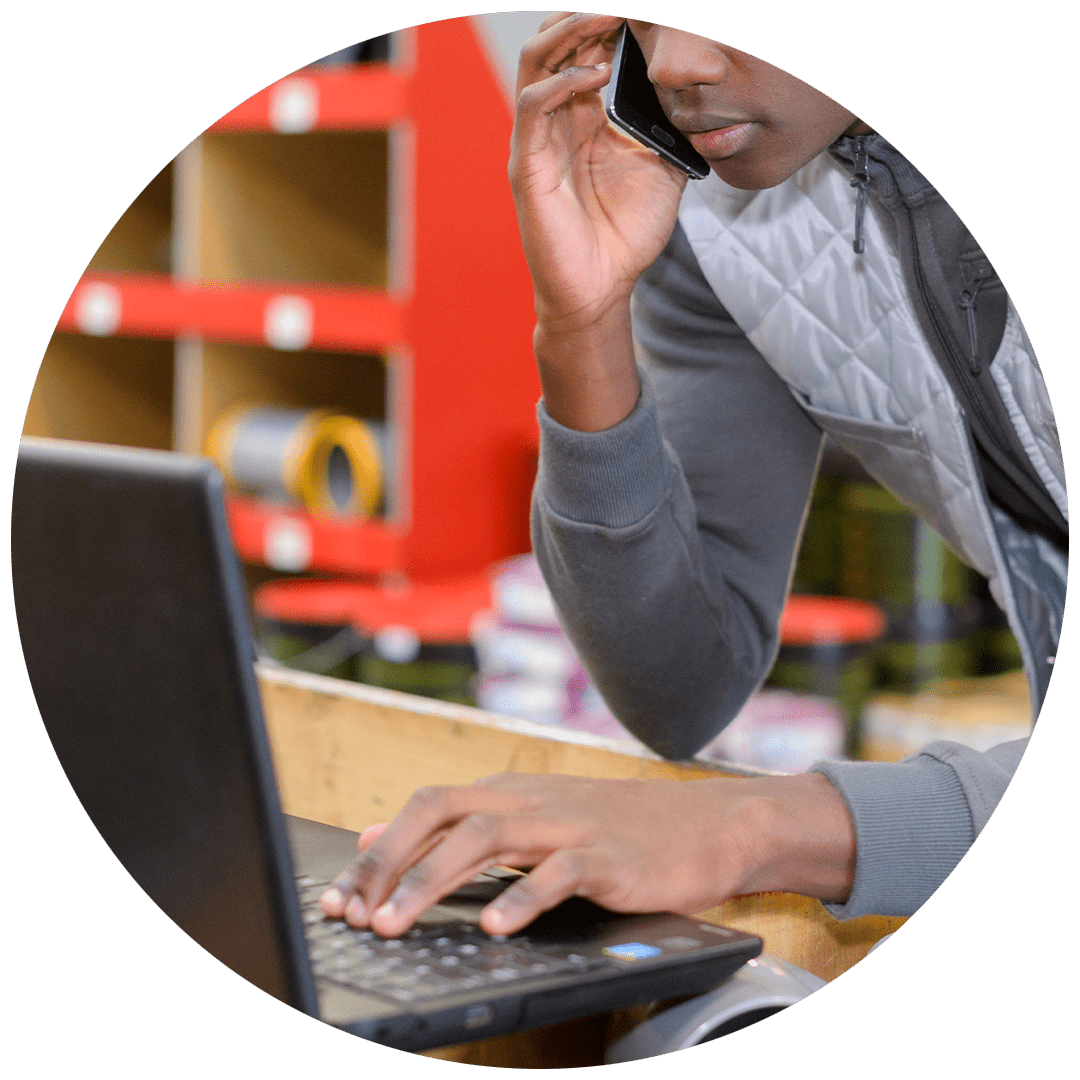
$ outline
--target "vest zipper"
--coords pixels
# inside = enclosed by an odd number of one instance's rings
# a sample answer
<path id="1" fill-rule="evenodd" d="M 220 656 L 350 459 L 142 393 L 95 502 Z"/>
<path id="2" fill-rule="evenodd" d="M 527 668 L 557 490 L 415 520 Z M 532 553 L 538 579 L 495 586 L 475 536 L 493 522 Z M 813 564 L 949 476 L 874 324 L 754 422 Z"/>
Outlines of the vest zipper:
<path id="1" fill-rule="evenodd" d="M 961 345 L 952 335 L 925 276 L 914 215 L 909 207 L 905 207 L 917 290 L 954 377 L 962 389 L 959 402 L 962 414 L 969 407 L 975 419 L 975 426 L 968 424 L 973 440 L 975 430 L 980 430 L 995 451 L 1021 473 L 1029 484 L 1033 481 L 1041 496 L 1035 495 L 1021 483 L 1011 480 L 1028 500 L 1053 523 L 1061 516 L 1052 498 L 1022 459 L 1018 460 L 1007 436 L 1002 431 L 992 410 L 985 405 L 980 388 L 984 368 L 977 355 L 977 328 L 975 318 L 975 299 L 987 277 L 974 270 L 973 277 L 961 294 L 959 307 L 966 312 L 971 351 L 970 357 L 964 357 Z M 1019 454 L 1024 454 L 1023 447 L 1018 447 Z"/>
<path id="2" fill-rule="evenodd" d="M 855 221 L 855 236 L 852 248 L 856 254 L 863 254 L 865 250 L 865 243 L 863 232 L 865 212 L 870 181 L 869 171 L 869 159 L 866 147 L 867 136 L 856 136 L 855 141 L 855 149 L 852 175 L 849 186 L 858 187 Z"/>
<path id="3" fill-rule="evenodd" d="M 938 337 L 959 380 L 969 386 L 975 383 L 975 378 L 981 370 L 974 370 L 968 365 L 957 362 L 959 358 L 940 316 L 926 282 L 919 252 L 916 228 L 909 209 L 908 218 L 917 287 Z M 1008 622 L 1019 640 L 1022 632 L 1021 652 L 1023 657 L 1025 648 L 1037 686 L 1043 686 L 1042 695 L 1045 696 L 1045 685 L 1042 681 L 1041 669 L 1037 665 L 1035 659 L 1037 652 L 1033 638 L 1026 621 L 1018 615 L 1015 626 Z M 1008 455 L 995 429 L 992 418 L 980 405 L 979 395 L 969 391 L 966 395 L 984 430 L 994 443 Z M 990 505 L 988 497 L 986 501 L 993 539 L 1009 579 L 1015 581 L 1016 575 L 1004 550 L 998 529 L 989 510 Z M 970 421 L 966 425 L 968 442 L 978 471 L 978 450 Z M 969 325 L 973 318 L 972 309 L 968 307 Z M 966 407 L 958 401 L 962 417 Z"/>
<path id="4" fill-rule="evenodd" d="M 963 290 L 960 295 L 959 306 L 966 313 L 970 346 L 970 354 L 969 367 L 972 375 L 977 376 L 982 373 L 982 365 L 977 353 L 978 342 L 976 316 L 976 298 L 984 279 L 976 277 L 973 283 Z"/>
<path id="5" fill-rule="evenodd" d="M 959 358 L 947 329 L 944 325 L 926 281 L 919 252 L 917 232 L 909 211 L 909 225 L 916 282 L 924 305 L 929 315 L 936 334 L 950 361 L 951 366 L 960 380 L 971 388 L 975 385 L 973 379 L 981 372 L 973 369 L 971 365 L 958 362 Z M 996 435 L 992 415 L 980 407 L 978 393 L 969 389 L 966 395 L 987 434 L 993 438 L 996 445 L 1008 456 L 1008 450 Z M 969 320 L 973 321 L 973 308 L 968 308 Z"/>
<path id="6" fill-rule="evenodd" d="M 923 303 L 957 381 L 964 387 L 963 399 L 959 402 L 962 415 L 965 408 L 964 399 L 978 419 L 978 426 L 1000 454 L 1022 472 L 1024 467 L 1013 458 L 1007 438 L 1002 436 L 992 413 L 983 405 L 978 387 L 978 377 L 982 371 L 982 365 L 966 363 L 943 321 L 925 277 L 920 255 L 915 223 L 909 209 L 908 217 L 916 284 Z M 1055 513 L 1060 516 L 1052 499 L 1043 487 L 1047 505 L 1041 505 L 1039 498 L 1034 497 L 1019 484 L 1020 490 L 1051 522 L 1055 521 Z M 969 321 L 973 319 L 972 309 L 968 308 Z M 1054 514 L 1048 510 L 1047 506 L 1054 506 Z M 973 441 L 974 430 L 969 428 Z M 1028 471 L 1028 480 L 1033 479 Z"/>

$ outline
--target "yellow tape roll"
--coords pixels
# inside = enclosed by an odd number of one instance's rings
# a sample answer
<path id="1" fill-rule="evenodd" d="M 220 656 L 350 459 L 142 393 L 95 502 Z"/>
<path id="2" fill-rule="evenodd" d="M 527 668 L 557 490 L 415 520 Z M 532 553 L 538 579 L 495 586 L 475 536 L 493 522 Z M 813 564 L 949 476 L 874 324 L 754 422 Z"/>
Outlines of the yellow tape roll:
<path id="1" fill-rule="evenodd" d="M 319 421 L 299 475 L 297 484 L 300 501 L 310 509 L 327 514 L 347 514 L 370 515 L 379 503 L 383 487 L 383 471 L 380 448 L 369 426 L 355 418 L 337 415 L 326 415 Z"/>
<path id="2" fill-rule="evenodd" d="M 384 487 L 384 469 L 379 444 L 371 425 L 357 419 L 323 410 L 290 409 L 267 406 L 235 408 L 218 419 L 208 436 L 207 453 L 214 459 L 231 486 L 266 498 L 298 502 L 314 512 L 340 516 L 369 516 L 379 504 Z"/>

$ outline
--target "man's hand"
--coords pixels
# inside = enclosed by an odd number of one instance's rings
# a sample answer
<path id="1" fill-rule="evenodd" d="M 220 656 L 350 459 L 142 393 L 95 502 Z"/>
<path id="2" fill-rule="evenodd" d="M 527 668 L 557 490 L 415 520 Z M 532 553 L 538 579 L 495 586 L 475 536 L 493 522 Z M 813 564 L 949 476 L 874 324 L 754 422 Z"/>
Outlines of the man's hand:
<path id="1" fill-rule="evenodd" d="M 522 49 L 518 77 L 518 99 L 509 170 L 522 236 L 536 291 L 538 318 L 550 329 L 578 330 L 593 325 L 613 304 L 627 299 L 639 275 L 660 253 L 672 230 L 686 175 L 610 125 L 598 91 L 610 80 L 615 33 L 623 20 L 608 16 L 556 13 Z"/>
<path id="2" fill-rule="evenodd" d="M 765 890 L 797 891 L 828 900 L 844 900 L 850 891 L 854 870 L 854 834 L 843 800 L 824 777 L 815 775 L 740 780 L 723 778 L 695 781 L 596 780 L 556 775 L 503 774 L 463 787 L 420 789 L 392 822 L 368 830 L 361 836 L 359 857 L 321 898 L 325 913 L 389 937 L 404 933 L 423 912 L 478 873 L 496 864 L 531 870 L 484 909 L 479 924 L 488 934 L 511 934 L 571 895 L 586 897 L 616 912 L 701 911 L 741 893 Z"/>
<path id="3" fill-rule="evenodd" d="M 686 175 L 608 124 L 599 90 L 610 80 L 615 37 L 622 20 L 616 17 L 559 12 L 549 17 L 521 52 L 517 88 L 518 96 L 509 171 L 523 244 L 534 286 L 538 322 L 535 343 L 547 410 L 556 420 L 580 430 L 598 430 L 615 425 L 633 409 L 639 390 L 630 331 L 629 298 L 638 277 L 660 254 L 673 229 Z"/>

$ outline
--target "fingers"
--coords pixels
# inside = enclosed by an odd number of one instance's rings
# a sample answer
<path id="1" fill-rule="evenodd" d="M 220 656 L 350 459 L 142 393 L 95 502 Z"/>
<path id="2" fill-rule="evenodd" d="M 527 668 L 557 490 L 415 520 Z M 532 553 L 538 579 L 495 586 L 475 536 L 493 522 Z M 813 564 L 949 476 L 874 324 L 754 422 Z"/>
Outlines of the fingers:
<path id="1" fill-rule="evenodd" d="M 358 860 L 341 872 L 320 900 L 323 911 L 330 917 L 344 917 L 352 926 L 372 928 L 384 936 L 397 936 L 409 928 L 421 914 L 480 872 L 496 864 L 532 867 L 549 859 L 552 852 L 582 844 L 581 823 L 572 823 L 549 802 L 546 809 L 538 806 L 529 777 L 495 777 L 465 788 L 429 788 L 418 791 L 392 823 L 370 827 L 360 836 Z M 540 889 L 511 894 L 512 923 L 523 924 L 533 913 L 559 901 L 574 886 L 567 875 L 557 880 L 552 873 L 561 863 L 557 860 L 539 876 Z M 498 920 L 497 910 L 486 918 Z"/>
<path id="2" fill-rule="evenodd" d="M 556 11 L 550 13 L 541 23 L 537 32 L 538 34 L 577 13 L 568 11 Z"/>
<path id="3" fill-rule="evenodd" d="M 610 60 L 614 36 L 624 20 L 619 17 L 581 13 L 557 13 L 542 24 L 541 31 L 526 44 L 520 53 L 517 86 L 518 95 L 528 85 L 557 73 L 569 65 L 591 63 L 606 56 Z"/>
<path id="4" fill-rule="evenodd" d="M 526 813 L 482 813 L 469 814 L 445 834 L 441 842 L 402 873 L 387 900 L 371 912 L 369 925 L 380 934 L 392 937 L 404 932 L 423 912 L 479 873 L 495 864 L 534 865 L 560 846 L 572 844 L 575 839 L 573 828 L 546 816 L 536 816 Z"/>
<path id="5" fill-rule="evenodd" d="M 360 837 L 360 854 L 355 862 L 341 872 L 320 899 L 321 908 L 329 917 L 344 917 L 350 924 L 360 927 L 369 925 L 372 913 L 386 902 L 402 875 L 442 843 L 448 830 L 468 814 L 503 811 L 511 807 L 507 795 L 493 787 L 470 786 L 461 788 L 427 787 L 415 792 L 400 814 L 391 823 L 368 830 Z M 453 872 L 444 869 L 441 879 L 446 880 Z M 456 880 L 444 891 L 450 891 L 462 882 Z"/>
<path id="6" fill-rule="evenodd" d="M 367 826 L 358 837 L 359 858 L 340 872 L 320 898 L 320 906 L 326 915 L 333 918 L 344 917 L 355 926 L 366 926 L 367 920 L 364 903 L 360 896 L 363 887 L 370 888 L 371 879 L 378 876 L 383 865 L 391 861 L 377 852 L 368 854 L 369 849 L 385 834 L 391 823 L 384 822 Z M 414 822 L 414 830 L 421 834 L 412 849 L 412 860 L 420 858 L 440 841 L 446 829 L 430 826 L 430 813 L 417 810 L 435 802 L 437 789 L 423 789 L 414 795 L 399 817 Z M 400 835 L 404 829 L 396 818 L 396 833 Z M 500 778 L 492 777 L 488 780 L 495 783 Z M 399 840 L 398 849 L 403 846 Z M 423 834 L 425 828 L 430 830 Z"/>
<path id="7" fill-rule="evenodd" d="M 604 60 L 596 64 L 570 66 L 524 88 L 518 97 L 518 114 L 532 112 L 550 114 L 572 99 L 574 95 L 600 89 L 610 79 L 610 64 Z"/>
<path id="8" fill-rule="evenodd" d="M 354 863 L 337 875 L 331 887 L 326 890 L 320 898 L 320 905 L 327 916 L 338 918 L 342 917 L 348 903 L 355 893 L 358 876 L 357 864 Z M 384 822 L 370 825 L 362 831 L 358 838 L 358 848 L 362 852 L 372 845 L 385 830 L 388 823 Z"/>
<path id="9" fill-rule="evenodd" d="M 525 927 L 541 914 L 581 891 L 588 880 L 590 859 L 583 849 L 563 848 L 554 852 L 537 865 L 530 873 L 514 882 L 483 910 L 479 920 L 481 929 L 490 934 L 512 934 Z"/>
<path id="10" fill-rule="evenodd" d="M 360 850 L 364 850 L 372 844 L 385 830 L 387 826 L 388 822 L 382 822 L 371 825 L 364 829 L 361 833 L 358 840 L 358 846 Z"/>
<path id="11" fill-rule="evenodd" d="M 367 925 L 363 904 L 358 895 L 362 876 L 363 853 L 382 836 L 389 824 L 384 822 L 369 826 L 361 832 L 357 844 L 362 857 L 341 871 L 320 897 L 320 905 L 327 917 L 342 918 L 357 926 Z M 421 855 L 440 840 L 443 833 L 437 832 L 428 838 L 426 849 L 417 852 Z"/>
<path id="12" fill-rule="evenodd" d="M 518 97 L 514 147 L 516 156 L 545 150 L 551 144 L 558 110 L 572 102 L 576 96 L 598 90 L 607 83 L 610 77 L 610 65 L 605 62 L 598 65 L 566 68 L 547 79 L 526 86 Z M 602 128 L 606 123 L 601 111 L 597 113 L 596 122 Z"/>

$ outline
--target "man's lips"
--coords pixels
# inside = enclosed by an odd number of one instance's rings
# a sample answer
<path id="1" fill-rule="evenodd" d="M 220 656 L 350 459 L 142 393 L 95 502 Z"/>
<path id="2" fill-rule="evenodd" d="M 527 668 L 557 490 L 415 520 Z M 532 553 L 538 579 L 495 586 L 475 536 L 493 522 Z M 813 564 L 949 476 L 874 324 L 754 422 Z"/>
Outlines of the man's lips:
<path id="1" fill-rule="evenodd" d="M 753 122 L 725 122 L 709 128 L 682 129 L 696 150 L 707 159 L 720 159 L 731 155 L 744 148 L 752 133 L 754 126 Z"/>

